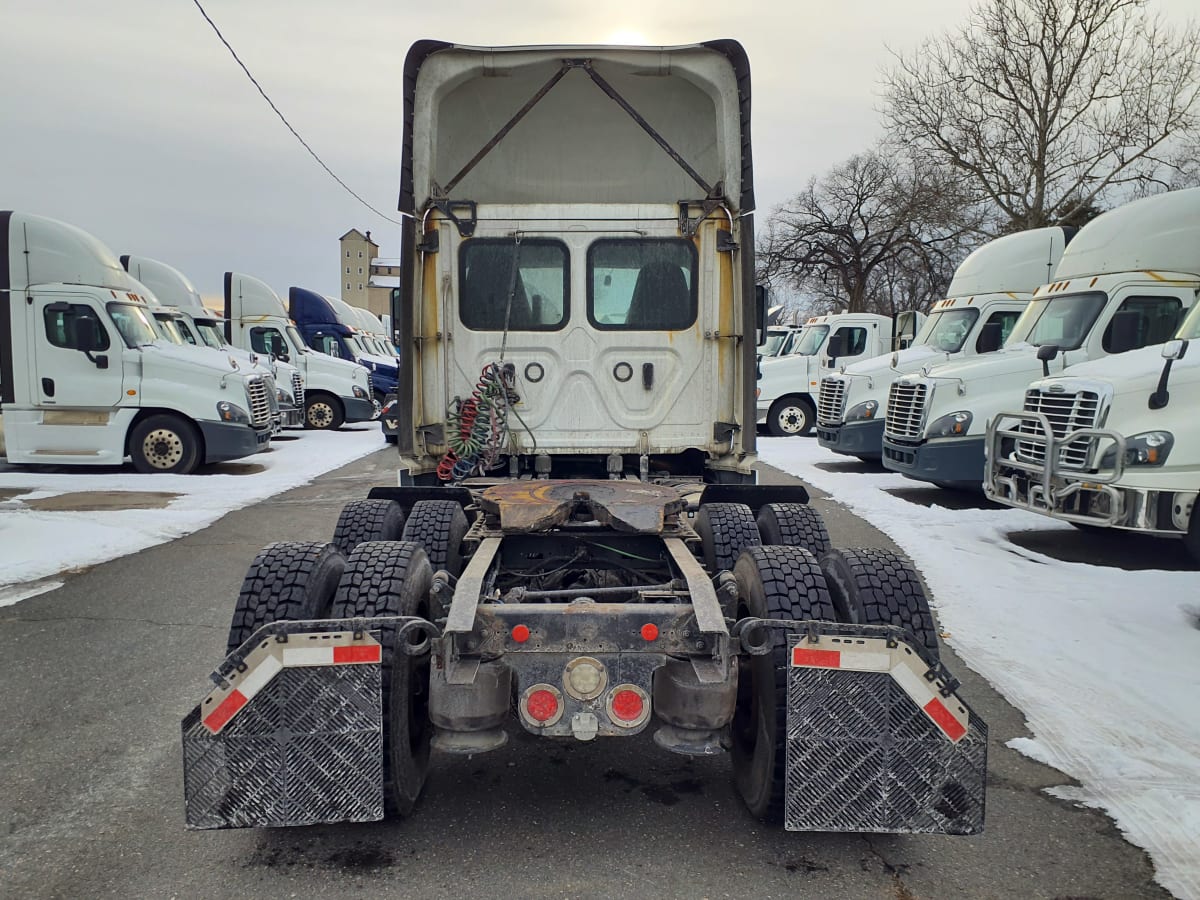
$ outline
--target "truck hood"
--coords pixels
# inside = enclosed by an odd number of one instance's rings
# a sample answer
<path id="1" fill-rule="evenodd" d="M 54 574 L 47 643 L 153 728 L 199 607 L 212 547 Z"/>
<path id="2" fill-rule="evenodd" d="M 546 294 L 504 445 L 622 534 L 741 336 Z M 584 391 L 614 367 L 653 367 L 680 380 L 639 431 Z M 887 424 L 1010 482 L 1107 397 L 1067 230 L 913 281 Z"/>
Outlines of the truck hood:
<path id="1" fill-rule="evenodd" d="M 1092 360 L 1067 367 L 1060 375 L 1041 379 L 1035 384 L 1040 387 L 1047 387 L 1056 383 L 1066 383 L 1072 378 L 1108 384 L 1117 396 L 1133 393 L 1149 395 L 1156 389 L 1166 361 L 1162 356 L 1162 345 L 1153 345 L 1096 360 Z M 1174 361 L 1169 378 L 1169 389 L 1200 380 L 1200 353 L 1193 354 L 1191 346 L 1183 359 Z"/>
<path id="2" fill-rule="evenodd" d="M 843 375 L 875 376 L 895 372 L 901 373 L 918 372 L 923 366 L 942 363 L 949 359 L 950 355 L 927 345 L 920 345 L 898 351 L 895 355 L 897 359 L 895 369 L 891 366 L 892 353 L 857 362 L 845 367 Z"/>
<path id="3" fill-rule="evenodd" d="M 365 387 L 366 381 L 367 369 L 361 365 L 357 363 L 328 356 L 324 354 L 313 352 L 306 352 L 303 357 L 311 381 L 315 375 L 319 374 L 331 378 L 352 380 L 357 384 Z"/>
<path id="4" fill-rule="evenodd" d="M 359 356 L 359 363 L 374 371 L 378 371 L 396 377 L 398 370 L 397 363 L 395 358 L 372 355 Z"/>
<path id="5" fill-rule="evenodd" d="M 758 380 L 759 402 L 771 400 L 792 392 L 815 393 L 816 388 L 810 382 L 816 379 L 817 367 L 817 356 L 788 356 L 763 360 L 761 364 L 761 376 Z"/>
<path id="6" fill-rule="evenodd" d="M 930 378 L 957 379 L 968 382 L 1007 376 L 1028 371 L 1031 380 L 1041 373 L 1041 363 L 1036 359 L 1036 349 L 1026 344 L 1019 347 L 999 350 L 974 359 L 957 361 L 938 366 L 931 371 Z M 1061 357 L 1051 363 L 1052 372 L 1056 365 L 1061 369 Z"/>
<path id="7" fill-rule="evenodd" d="M 184 375 L 218 378 L 232 376 L 239 380 L 256 373 L 248 364 L 235 359 L 233 354 L 211 348 L 203 348 L 190 345 L 177 345 L 163 342 L 141 346 L 143 371 L 143 376 L 153 376 L 168 372 Z"/>

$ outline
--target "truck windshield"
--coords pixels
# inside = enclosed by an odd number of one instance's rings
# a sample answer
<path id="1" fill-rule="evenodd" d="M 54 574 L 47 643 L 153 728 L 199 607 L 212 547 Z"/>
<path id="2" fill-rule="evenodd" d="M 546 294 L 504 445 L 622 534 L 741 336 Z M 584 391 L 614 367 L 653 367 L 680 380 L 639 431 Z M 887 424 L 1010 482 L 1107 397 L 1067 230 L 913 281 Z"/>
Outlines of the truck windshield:
<path id="1" fill-rule="evenodd" d="M 224 349 L 224 343 L 223 336 L 219 328 L 215 323 L 198 321 L 196 324 L 196 329 L 200 337 L 207 346 L 217 349 Z"/>
<path id="2" fill-rule="evenodd" d="M 788 331 L 773 331 L 768 331 L 768 335 L 761 352 L 764 357 L 771 357 L 776 355 L 779 351 L 788 335 Z"/>
<path id="3" fill-rule="evenodd" d="M 1102 292 L 1086 292 L 1077 294 L 1064 294 L 1039 303 L 1040 311 L 1026 340 L 1034 346 L 1055 345 L 1061 350 L 1076 349 L 1081 346 L 1106 303 L 1108 297 Z"/>
<path id="4" fill-rule="evenodd" d="M 182 318 L 178 318 L 173 321 L 182 337 L 186 342 L 192 345 L 200 345 L 200 342 L 192 331 L 186 319 Z"/>
<path id="5" fill-rule="evenodd" d="M 829 325 L 813 325 L 805 328 L 800 338 L 794 344 L 791 353 L 793 355 L 811 356 L 816 354 L 823 345 L 829 332 Z"/>
<path id="6" fill-rule="evenodd" d="M 979 310 L 974 308 L 948 310 L 932 315 L 927 322 L 922 334 L 915 344 L 929 346 L 946 353 L 955 353 L 961 349 L 979 316 Z"/>
<path id="7" fill-rule="evenodd" d="M 175 322 L 169 315 L 155 315 L 154 318 L 158 328 L 159 333 L 164 339 L 173 344 L 181 345 L 185 342 Z"/>
<path id="8" fill-rule="evenodd" d="M 132 348 L 153 343 L 161 338 L 151 321 L 152 317 L 144 308 L 129 303 L 111 302 L 106 305 L 106 309 L 128 347 Z"/>
<path id="9" fill-rule="evenodd" d="M 1177 330 L 1174 338 L 1188 340 L 1194 340 L 1200 337 L 1200 302 L 1193 305 L 1191 309 Z"/>

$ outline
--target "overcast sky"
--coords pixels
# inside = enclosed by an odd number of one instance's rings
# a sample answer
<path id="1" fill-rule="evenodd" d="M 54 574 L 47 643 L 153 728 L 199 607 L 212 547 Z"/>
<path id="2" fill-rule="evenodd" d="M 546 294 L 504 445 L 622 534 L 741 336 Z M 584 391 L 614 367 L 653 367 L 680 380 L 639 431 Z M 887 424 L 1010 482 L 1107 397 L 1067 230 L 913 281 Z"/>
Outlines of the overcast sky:
<path id="1" fill-rule="evenodd" d="M 337 238 L 351 227 L 372 231 L 384 256 L 399 256 L 399 229 L 366 210 L 324 173 L 274 116 L 189 0 L 4 0 L 0 22 L 0 123 L 0 206 L 56 217 L 89 230 L 115 250 L 159 258 L 184 271 L 207 298 L 219 297 L 222 273 L 229 268 L 262 277 L 282 293 L 292 284 L 339 294 Z M 535 0 L 505 3 L 447 0 L 428 3 L 363 0 L 202 0 L 203 5 L 285 115 L 339 176 L 378 209 L 394 217 L 398 193 L 403 59 L 411 43 L 424 37 L 477 45 L 634 42 L 667 45 L 730 37 L 748 50 L 752 68 L 755 175 L 760 218 L 801 188 L 806 180 L 872 143 L 879 135 L 877 72 L 889 60 L 887 48 L 911 49 L 925 37 L 964 20 L 966 0 L 742 0 L 612 0 L 597 4 Z M 1153 5 L 1178 23 L 1191 13 L 1193 0 L 1158 0 Z"/>

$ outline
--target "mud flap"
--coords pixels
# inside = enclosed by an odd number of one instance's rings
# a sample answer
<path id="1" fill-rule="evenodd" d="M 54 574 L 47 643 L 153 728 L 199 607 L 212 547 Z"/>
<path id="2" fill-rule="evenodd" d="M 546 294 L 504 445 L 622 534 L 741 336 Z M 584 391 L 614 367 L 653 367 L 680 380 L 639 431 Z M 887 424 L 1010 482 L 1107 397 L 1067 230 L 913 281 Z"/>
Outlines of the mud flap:
<path id="1" fill-rule="evenodd" d="M 372 821 L 383 819 L 383 757 L 380 644 L 366 632 L 290 634 L 279 624 L 259 630 L 254 639 L 229 658 L 222 674 L 216 675 L 217 686 L 182 722 L 186 823 L 189 828 L 202 829 Z"/>
<path id="2" fill-rule="evenodd" d="M 957 685 L 940 666 L 929 667 L 902 630 L 883 627 L 816 624 L 807 634 L 793 634 L 788 637 L 786 788 L 785 828 L 796 831 L 976 834 L 983 831 L 985 796 L 987 727 L 954 692 Z"/>

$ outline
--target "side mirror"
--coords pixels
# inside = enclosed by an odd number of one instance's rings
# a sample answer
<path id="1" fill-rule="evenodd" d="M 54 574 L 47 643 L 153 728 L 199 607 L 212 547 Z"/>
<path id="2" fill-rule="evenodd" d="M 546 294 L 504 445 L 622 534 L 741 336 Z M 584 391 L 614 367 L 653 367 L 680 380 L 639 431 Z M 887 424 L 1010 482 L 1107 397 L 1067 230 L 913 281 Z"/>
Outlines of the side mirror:
<path id="1" fill-rule="evenodd" d="M 1148 399 L 1148 407 L 1153 410 L 1164 408 L 1169 402 L 1170 396 L 1168 388 L 1170 371 L 1174 361 L 1184 358 L 1190 341 L 1177 339 L 1165 342 L 1162 352 L 1162 357 L 1166 360 L 1156 389 Z"/>
<path id="2" fill-rule="evenodd" d="M 1162 358 L 1169 360 L 1179 360 L 1185 357 L 1189 341 L 1185 340 L 1176 339 L 1167 342 L 1163 345 Z"/>
<path id="3" fill-rule="evenodd" d="M 99 327 L 99 322 L 94 316 L 78 315 L 71 320 L 72 338 L 72 343 L 76 349 L 87 355 L 101 349 Z"/>
<path id="4" fill-rule="evenodd" d="M 760 346 L 765 345 L 767 334 L 766 324 L 767 314 L 767 288 L 763 285 L 755 285 L 756 344 Z"/>
<path id="5" fill-rule="evenodd" d="M 977 340 L 976 349 L 978 353 L 989 353 L 998 350 L 1002 344 L 1002 322 L 989 322 L 984 324 Z"/>
<path id="6" fill-rule="evenodd" d="M 1049 362 L 1057 357 L 1059 350 L 1058 345 L 1050 344 L 1039 346 L 1037 353 L 1037 359 L 1041 361 L 1043 365 L 1043 373 L 1044 377 L 1049 377 Z"/>
<path id="7" fill-rule="evenodd" d="M 1108 351 L 1112 354 L 1123 353 L 1138 347 L 1138 327 L 1142 314 L 1132 310 L 1125 310 L 1115 313 L 1108 327 Z"/>
<path id="8" fill-rule="evenodd" d="M 846 336 L 839 331 L 830 337 L 827 346 L 826 352 L 830 360 L 831 367 L 837 358 L 845 355 Z"/>
<path id="9" fill-rule="evenodd" d="M 275 354 L 274 354 L 276 359 L 283 362 L 287 363 L 290 359 L 290 355 L 286 351 L 282 349 Z"/>

